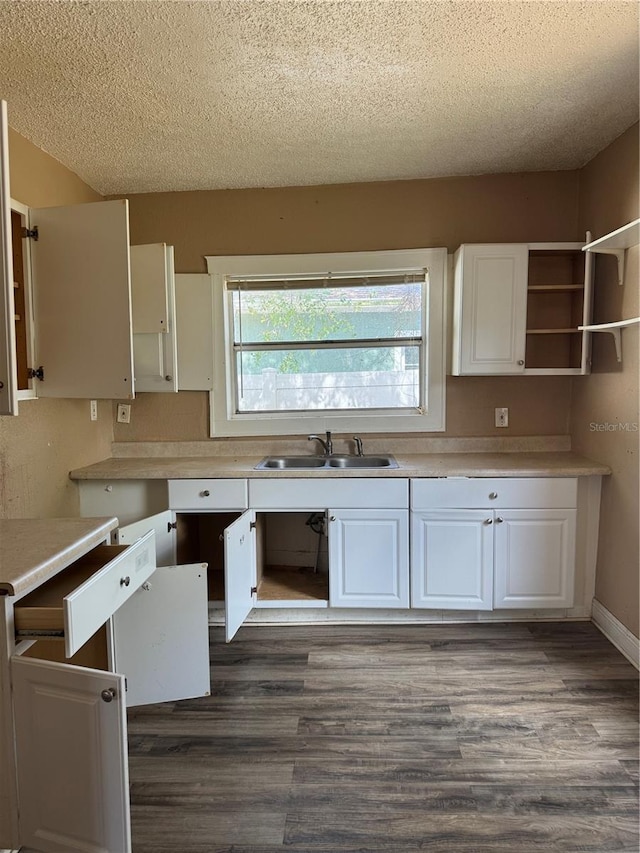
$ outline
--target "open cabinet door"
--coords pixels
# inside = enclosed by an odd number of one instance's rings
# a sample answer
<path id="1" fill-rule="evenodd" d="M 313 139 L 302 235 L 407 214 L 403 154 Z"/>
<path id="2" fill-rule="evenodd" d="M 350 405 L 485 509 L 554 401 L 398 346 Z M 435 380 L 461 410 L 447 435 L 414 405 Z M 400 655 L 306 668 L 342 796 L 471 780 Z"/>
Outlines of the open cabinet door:
<path id="1" fill-rule="evenodd" d="M 254 593 L 253 588 L 256 576 L 256 554 L 255 511 L 249 510 L 224 530 L 225 580 L 225 634 L 227 643 L 234 637 L 253 607 Z"/>
<path id="2" fill-rule="evenodd" d="M 178 367 L 177 362 L 174 257 L 173 247 L 161 243 L 131 247 L 131 283 L 132 289 L 135 390 L 139 392 L 178 392 Z"/>
<path id="3" fill-rule="evenodd" d="M 13 267 L 10 202 L 8 134 L 7 103 L 0 100 L 0 261 L 1 269 L 0 286 L 2 290 L 0 297 L 0 415 L 17 415 L 16 358 L 14 318 Z"/>
<path id="4" fill-rule="evenodd" d="M 197 564 L 157 568 L 147 583 L 143 584 L 112 617 L 113 635 L 113 669 L 126 673 L 127 681 L 126 703 L 129 707 L 209 695 L 210 687 L 207 580 L 206 564 Z"/>
<path id="5" fill-rule="evenodd" d="M 34 298 L 37 357 L 37 367 L 43 366 L 44 380 L 38 383 L 37 395 L 43 397 L 128 399 L 134 396 L 129 250 L 128 203 L 126 199 L 80 205 L 31 210 L 31 228 L 38 228 L 38 239 L 30 241 Z"/>
<path id="6" fill-rule="evenodd" d="M 116 536 L 117 544 L 131 544 L 151 530 L 155 531 L 157 561 L 158 567 L 154 573 L 112 617 L 111 646 L 113 669 L 127 675 L 126 703 L 128 707 L 209 695 L 210 689 L 207 578 L 205 563 L 176 566 L 175 527 L 175 512 L 165 511 L 118 529 Z"/>
<path id="7" fill-rule="evenodd" d="M 23 845 L 47 853 L 127 853 L 131 852 L 124 677 L 116 674 L 64 664 L 14 656 L 11 661 L 13 684 L 20 812 L 20 837 Z"/>
<path id="8" fill-rule="evenodd" d="M 117 544 L 122 545 L 131 545 L 151 530 L 155 531 L 156 566 L 169 566 L 175 564 L 176 560 L 175 527 L 175 513 L 169 509 L 128 525 L 122 526 L 115 531 L 114 537 Z"/>

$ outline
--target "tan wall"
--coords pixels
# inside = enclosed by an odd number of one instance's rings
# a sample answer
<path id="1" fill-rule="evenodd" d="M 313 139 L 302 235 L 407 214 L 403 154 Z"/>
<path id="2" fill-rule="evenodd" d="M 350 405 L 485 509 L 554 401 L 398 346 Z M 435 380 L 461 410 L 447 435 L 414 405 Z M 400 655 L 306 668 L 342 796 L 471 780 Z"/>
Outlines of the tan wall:
<path id="1" fill-rule="evenodd" d="M 612 337 L 605 334 L 594 335 L 592 375 L 574 379 L 571 418 L 572 445 L 575 450 L 609 465 L 614 474 L 604 480 L 597 571 L 596 598 L 635 635 L 639 636 L 639 432 L 614 430 L 607 426 L 619 423 L 639 427 L 639 326 L 622 330 L 623 363 L 616 362 Z M 594 239 L 639 217 L 638 124 L 595 158 L 582 170 L 580 184 L 580 219 L 582 226 L 592 230 Z M 616 264 L 611 257 L 597 256 L 594 310 L 595 323 L 640 316 L 639 291 L 639 247 L 627 251 L 627 270 L 624 288 L 617 285 Z"/>
<path id="2" fill-rule="evenodd" d="M 580 238 L 577 226 L 578 172 L 560 172 L 500 175 L 314 187 L 130 195 L 132 244 L 162 241 L 174 245 L 177 272 L 206 272 L 205 254 L 265 254 L 394 249 L 412 247 L 445 246 L 452 251 L 462 242 L 513 242 L 574 240 Z M 564 434 L 568 431 L 570 377 L 470 379 L 449 377 L 446 436 Z M 115 439 L 121 441 L 206 439 L 208 435 L 207 394 L 183 394 L 176 395 L 141 396 L 133 405 L 131 425 L 115 425 Z M 493 409 L 497 406 L 510 408 L 509 430 L 495 430 Z"/>
<path id="3" fill-rule="evenodd" d="M 89 420 L 89 401 L 51 400 L 40 399 L 21 402 L 18 417 L 0 417 L 0 517 L 43 517 L 72 516 L 78 514 L 77 487 L 68 480 L 69 470 L 104 458 L 109 455 L 112 436 L 111 403 L 104 401 L 99 403 L 99 418 L 96 423 Z M 17 134 L 9 131 L 11 196 L 30 207 L 40 207 L 96 201 L 102 198 L 61 164 Z"/>

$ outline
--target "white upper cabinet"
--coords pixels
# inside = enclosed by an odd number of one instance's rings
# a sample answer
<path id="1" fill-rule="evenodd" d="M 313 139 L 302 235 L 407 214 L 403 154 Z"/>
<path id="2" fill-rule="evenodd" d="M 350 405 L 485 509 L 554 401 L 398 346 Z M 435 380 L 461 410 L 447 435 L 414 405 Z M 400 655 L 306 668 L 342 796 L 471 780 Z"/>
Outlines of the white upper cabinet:
<path id="1" fill-rule="evenodd" d="M 40 397 L 99 399 L 132 399 L 137 391 L 178 391 L 173 249 L 161 243 L 130 248 L 128 203 L 126 199 L 40 209 L 30 209 L 10 197 L 7 104 L 0 100 L 0 268 L 2 292 L 0 299 L 0 415 L 16 415 L 19 400 Z"/>
<path id="2" fill-rule="evenodd" d="M 141 392 L 178 392 L 178 382 L 174 264 L 173 247 L 161 243 L 131 247 L 131 279 L 135 390 Z"/>
<path id="3" fill-rule="evenodd" d="M 0 260 L 2 279 L 4 284 L 2 296 L 0 300 L 0 415 L 17 415 L 16 360 L 14 322 L 15 308 L 14 310 L 12 245 L 10 204 L 7 105 L 5 101 L 0 101 Z"/>
<path id="4" fill-rule="evenodd" d="M 497 245 L 465 245 L 460 247 L 455 256 L 454 330 L 453 373 L 459 375 L 501 373 L 522 373 L 524 369 L 527 289 L 527 246 L 514 244 Z"/>
<path id="5" fill-rule="evenodd" d="M 213 318 L 212 277 L 207 274 L 176 274 L 175 279 L 175 286 L 178 364 L 179 374 L 179 390 L 211 390 L 213 386 Z"/>
<path id="6" fill-rule="evenodd" d="M 591 321 L 593 264 L 588 252 L 586 259 L 580 243 L 532 243 L 528 244 L 462 245 L 455 254 L 455 267 L 452 374 L 459 375 L 522 374 L 528 375 L 583 374 L 590 372 L 590 333 L 582 327 Z"/>
<path id="7" fill-rule="evenodd" d="M 37 396 L 48 397 L 125 399 L 134 397 L 131 326 L 128 207 L 127 200 L 111 201 L 35 210 L 30 210 L 30 228 L 37 231 L 37 238 L 29 238 L 34 298 L 35 345 L 37 368 L 42 367 L 43 375 L 36 388 Z"/>

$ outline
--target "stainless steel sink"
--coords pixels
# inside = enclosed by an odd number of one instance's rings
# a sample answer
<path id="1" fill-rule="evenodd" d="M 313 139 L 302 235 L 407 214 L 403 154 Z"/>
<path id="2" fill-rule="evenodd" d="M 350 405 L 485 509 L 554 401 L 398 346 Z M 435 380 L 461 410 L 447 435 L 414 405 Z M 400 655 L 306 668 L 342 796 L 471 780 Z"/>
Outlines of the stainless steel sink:
<path id="1" fill-rule="evenodd" d="M 327 465 L 331 468 L 357 469 L 378 468 L 396 468 L 399 466 L 392 455 L 379 455 L 377 456 L 332 456 L 327 459 Z"/>
<path id="2" fill-rule="evenodd" d="M 256 467 L 257 470 L 264 469 L 314 469 L 325 467 L 326 460 L 324 457 L 304 456 L 270 456 L 264 458 Z"/>
<path id="3" fill-rule="evenodd" d="M 347 469 L 390 469 L 399 467 L 393 456 L 389 455 L 365 456 L 333 455 L 328 457 L 306 456 L 267 456 L 254 468 L 258 470 L 314 470 Z"/>

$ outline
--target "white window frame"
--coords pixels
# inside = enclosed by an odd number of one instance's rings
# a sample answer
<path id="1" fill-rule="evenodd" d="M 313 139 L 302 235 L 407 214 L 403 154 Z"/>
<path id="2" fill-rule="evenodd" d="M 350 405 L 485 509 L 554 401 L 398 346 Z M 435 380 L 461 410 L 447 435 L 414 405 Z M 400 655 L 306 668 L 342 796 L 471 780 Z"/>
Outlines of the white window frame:
<path id="1" fill-rule="evenodd" d="M 212 277 L 214 338 L 213 351 L 213 389 L 210 393 L 210 436 L 215 437 L 281 435 L 294 435 L 330 429 L 337 432 L 435 432 L 445 430 L 446 338 L 447 278 L 448 274 L 447 251 L 444 247 L 419 249 L 289 255 L 206 256 L 208 272 Z M 228 315 L 226 279 L 230 277 L 255 276 L 278 277 L 328 273 L 356 275 L 371 272 L 413 270 L 428 269 L 428 280 L 423 307 L 424 360 L 427 366 L 421 379 L 423 384 L 421 397 L 426 403 L 425 410 L 398 410 L 346 412 L 316 410 L 305 412 L 256 412 L 237 414 L 234 409 L 231 327 L 231 319 Z"/>

